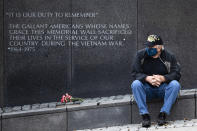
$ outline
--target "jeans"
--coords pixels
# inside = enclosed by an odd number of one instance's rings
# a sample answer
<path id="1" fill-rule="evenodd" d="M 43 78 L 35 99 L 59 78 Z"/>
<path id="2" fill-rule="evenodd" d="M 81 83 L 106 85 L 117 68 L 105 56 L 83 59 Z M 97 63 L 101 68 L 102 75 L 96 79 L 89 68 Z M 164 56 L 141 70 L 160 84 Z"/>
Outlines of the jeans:
<path id="1" fill-rule="evenodd" d="M 172 80 L 169 84 L 165 83 L 162 83 L 157 89 L 157 87 L 155 88 L 151 87 L 148 83 L 144 83 L 144 84 L 140 81 L 139 80 L 135 80 L 131 85 L 132 91 L 136 102 L 138 106 L 140 115 L 147 114 L 149 114 L 147 107 L 146 101 L 147 99 L 150 100 L 156 98 L 164 99 L 164 103 L 160 111 L 160 112 L 164 112 L 169 115 L 170 113 L 171 108 L 175 101 L 178 95 L 179 91 L 181 87 L 178 81 L 176 80 Z"/>

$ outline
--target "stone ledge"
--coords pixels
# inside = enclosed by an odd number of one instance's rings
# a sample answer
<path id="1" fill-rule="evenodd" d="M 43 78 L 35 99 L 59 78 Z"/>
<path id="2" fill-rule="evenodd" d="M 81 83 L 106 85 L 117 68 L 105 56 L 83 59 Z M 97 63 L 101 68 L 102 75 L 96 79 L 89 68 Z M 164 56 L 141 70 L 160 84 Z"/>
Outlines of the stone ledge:
<path id="1" fill-rule="evenodd" d="M 72 102 L 65 104 L 66 103 L 56 102 L 46 103 L 29 105 L 10 107 L 5 107 L 2 109 L 0 109 L 0 113 L 7 115 L 11 113 L 11 114 L 22 113 L 27 113 L 39 111 L 44 112 L 51 111 L 56 109 L 61 110 L 61 106 L 63 108 L 65 108 L 65 105 L 68 111 L 80 110 L 92 108 L 103 107 L 113 106 L 124 105 L 130 104 L 130 102 L 135 103 L 135 101 L 132 95 L 128 94 L 126 95 L 122 95 L 106 97 L 96 98 L 90 98 L 84 99 L 84 102 L 76 104 Z M 197 89 L 191 89 L 189 90 L 181 90 L 178 99 L 188 99 L 196 97 L 196 95 Z M 154 100 L 150 102 L 158 102 L 162 100 L 160 100 Z"/>
<path id="2" fill-rule="evenodd" d="M 179 99 L 184 99 L 196 97 L 197 89 L 192 89 L 188 90 L 180 90 L 180 92 L 178 98 Z"/>
<path id="3" fill-rule="evenodd" d="M 5 113 L 2 114 L 2 119 L 11 118 L 19 117 L 30 116 L 36 115 L 49 114 L 57 113 L 66 112 L 66 105 L 65 107 L 57 108 L 53 109 L 55 108 L 43 109 L 32 110 L 26 111 L 22 111 L 18 112 L 20 111 L 15 112 Z"/>
<path id="4" fill-rule="evenodd" d="M 188 90 L 180 90 L 177 100 L 180 99 L 185 99 L 196 98 L 197 93 L 197 89 L 192 89 Z M 147 103 L 162 102 L 164 101 L 161 99 L 152 99 L 154 100 L 149 101 L 151 100 L 147 100 Z M 131 95 L 131 102 L 132 104 L 136 103 L 133 95 Z"/>
<path id="5" fill-rule="evenodd" d="M 68 104 L 57 102 L 46 104 L 40 105 L 42 104 L 37 104 L 12 107 L 4 107 L 2 115 L 2 131 L 20 131 L 25 129 L 27 131 L 31 131 L 32 129 L 29 127 L 31 124 L 34 125 L 33 130 L 43 131 L 43 130 L 47 130 L 46 127 L 41 126 L 40 123 L 46 126 L 46 122 L 52 123 L 48 126 L 52 129 L 56 129 L 60 130 L 67 130 L 69 131 L 77 128 L 82 129 L 92 126 L 90 127 L 94 128 L 99 126 L 115 125 L 119 125 L 131 123 L 131 112 L 130 95 L 120 95 L 116 96 L 97 98 L 85 99 L 81 104 L 67 103 Z M 65 117 L 62 118 L 64 123 L 68 123 L 70 124 L 65 126 L 61 120 L 60 124 L 51 122 L 51 117 L 54 117 L 55 120 L 60 118 L 60 114 Z M 92 117 L 94 115 L 96 119 L 92 121 L 88 122 Z M 82 117 L 79 119 L 75 119 L 77 118 L 84 115 L 82 114 L 87 114 L 86 117 Z M 71 123 L 75 122 L 79 124 L 75 125 Z"/>
<path id="6" fill-rule="evenodd" d="M 197 93 L 197 89 L 191 89 L 187 90 L 180 90 L 180 96 L 192 95 Z"/>
<path id="7" fill-rule="evenodd" d="M 126 94 L 128 95 L 123 95 L 107 97 L 97 98 L 90 98 L 86 99 L 81 103 L 75 103 L 71 102 L 66 104 L 65 103 L 57 102 L 46 103 L 20 106 L 10 107 L 6 107 L 1 111 L 2 117 L 2 131 L 10 131 L 15 130 L 15 125 L 16 127 L 18 122 L 19 124 L 26 123 L 24 126 L 17 127 L 17 131 L 23 130 L 24 128 L 28 131 L 32 130 L 26 125 L 32 125 L 30 124 L 33 120 L 33 125 L 39 124 L 39 126 L 35 130 L 47 130 L 46 127 L 42 127 L 39 123 L 43 123 L 50 122 L 50 129 L 55 129 L 55 125 L 59 130 L 63 129 L 63 130 L 67 129 L 68 131 L 76 129 L 95 128 L 105 126 L 113 126 L 134 123 L 141 123 L 141 118 L 139 115 L 137 106 L 131 94 Z M 196 114 L 196 88 L 191 90 L 181 90 L 180 95 L 173 108 L 172 109 L 172 116 L 169 120 L 183 119 L 186 118 L 191 119 L 195 118 Z M 153 122 L 162 104 L 162 100 L 155 100 L 148 103 L 152 109 L 151 115 L 153 115 Z M 60 125 L 53 120 L 58 120 L 60 116 L 65 116 L 61 119 L 65 121 L 60 123 L 61 127 L 58 126 Z M 65 128 L 64 123 L 68 123 Z M 51 117 L 55 118 L 51 121 Z M 74 125 L 72 123 L 78 123 Z M 183 105 L 185 105 L 183 109 Z"/>
<path id="8" fill-rule="evenodd" d="M 79 104 L 75 104 L 71 102 L 66 104 L 64 103 L 59 102 L 55 102 L 40 104 L 26 105 L 22 106 L 8 107 L 3 108 L 2 115 L 3 118 L 15 117 L 19 117 L 29 115 L 34 115 L 45 114 L 70 111 L 84 110 L 89 109 L 102 108 L 114 106 L 125 105 L 129 105 L 130 103 L 130 95 L 120 95 L 118 96 L 104 97 L 100 98 L 84 99 L 84 101 L 83 102 Z"/>
<path id="9" fill-rule="evenodd" d="M 70 111 L 84 110 L 86 109 L 101 108 L 110 107 L 124 105 L 130 105 L 131 95 L 119 95 L 119 96 L 103 97 L 102 98 L 98 100 L 98 98 L 91 99 L 86 100 L 80 104 L 78 105 L 67 105 L 67 110 Z"/>

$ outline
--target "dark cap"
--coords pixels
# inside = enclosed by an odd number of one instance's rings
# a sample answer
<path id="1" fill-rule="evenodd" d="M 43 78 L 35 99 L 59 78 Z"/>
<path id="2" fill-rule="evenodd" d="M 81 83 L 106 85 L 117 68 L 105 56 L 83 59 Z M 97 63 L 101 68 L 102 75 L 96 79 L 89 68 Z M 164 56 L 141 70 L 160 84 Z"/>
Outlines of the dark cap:
<path id="1" fill-rule="evenodd" d="M 147 42 L 144 44 L 148 46 L 148 47 L 152 47 L 156 45 L 163 45 L 163 42 L 160 36 L 156 35 L 149 35 L 147 39 Z"/>

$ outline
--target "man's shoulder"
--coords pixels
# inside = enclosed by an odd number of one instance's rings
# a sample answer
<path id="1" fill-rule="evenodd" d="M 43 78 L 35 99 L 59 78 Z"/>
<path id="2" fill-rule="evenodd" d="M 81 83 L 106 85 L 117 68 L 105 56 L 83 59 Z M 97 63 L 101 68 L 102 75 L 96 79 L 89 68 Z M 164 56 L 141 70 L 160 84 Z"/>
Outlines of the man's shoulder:
<path id="1" fill-rule="evenodd" d="M 144 55 L 144 54 L 146 50 L 146 48 L 142 49 L 141 49 L 137 51 L 137 54 L 140 55 Z"/>
<path id="2" fill-rule="evenodd" d="M 173 52 L 167 49 L 164 49 L 164 52 L 167 57 L 174 57 L 175 56 Z"/>
<path id="3" fill-rule="evenodd" d="M 145 54 L 146 50 L 145 48 L 143 49 L 141 49 L 137 51 L 137 58 L 142 59 L 145 57 L 146 53 Z"/>

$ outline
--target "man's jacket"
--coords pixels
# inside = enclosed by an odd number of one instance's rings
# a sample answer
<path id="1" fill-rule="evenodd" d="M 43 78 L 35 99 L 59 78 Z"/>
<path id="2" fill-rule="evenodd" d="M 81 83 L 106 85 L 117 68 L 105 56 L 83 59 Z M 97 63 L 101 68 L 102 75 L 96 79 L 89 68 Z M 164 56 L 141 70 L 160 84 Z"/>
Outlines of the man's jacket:
<path id="1" fill-rule="evenodd" d="M 162 51 L 160 57 L 161 59 L 168 71 L 168 74 L 164 75 L 164 76 L 166 80 L 165 82 L 168 83 L 173 80 L 177 80 L 179 81 L 181 77 L 180 69 L 180 65 L 177 61 L 175 57 L 172 53 L 165 49 L 163 50 Z M 144 59 L 148 56 L 145 49 L 143 49 L 138 51 L 133 63 L 132 68 L 132 78 L 133 76 L 135 80 L 139 80 L 144 83 L 145 81 L 145 79 L 146 77 L 148 75 L 143 73 L 142 65 L 144 61 Z"/>

